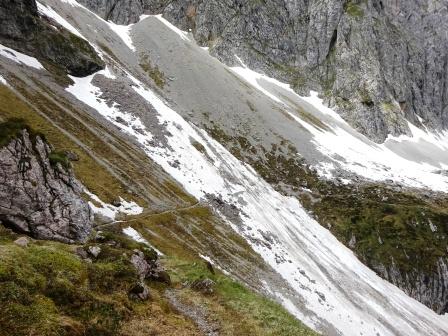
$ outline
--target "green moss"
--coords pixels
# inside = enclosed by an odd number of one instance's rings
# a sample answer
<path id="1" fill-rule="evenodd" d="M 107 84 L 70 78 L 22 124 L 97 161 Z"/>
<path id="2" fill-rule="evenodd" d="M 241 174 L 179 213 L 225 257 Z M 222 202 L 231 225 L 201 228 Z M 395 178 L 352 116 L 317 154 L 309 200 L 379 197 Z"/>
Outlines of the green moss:
<path id="1" fill-rule="evenodd" d="M 330 131 L 331 131 L 329 127 L 318 118 L 314 116 L 314 115 L 302 108 L 298 107 L 297 108 L 296 110 L 299 115 L 301 119 L 310 124 L 321 130 Z"/>
<path id="2" fill-rule="evenodd" d="M 0 147 L 8 145 L 10 141 L 19 136 L 24 129 L 30 131 L 29 127 L 26 123 L 24 119 L 16 118 L 9 118 L 6 122 L 0 123 Z"/>
<path id="3" fill-rule="evenodd" d="M 385 102 L 381 104 L 381 108 L 382 107 L 384 111 L 390 112 L 395 110 L 396 108 L 394 104 L 395 103 L 389 102 Z"/>
<path id="4" fill-rule="evenodd" d="M 355 18 L 361 18 L 364 16 L 364 12 L 360 5 L 361 4 L 359 4 L 352 0 L 349 0 L 345 5 L 345 10 L 347 14 Z"/>
<path id="5" fill-rule="evenodd" d="M 197 141 L 193 139 L 191 139 L 191 143 L 197 150 L 203 154 L 206 154 L 207 152 L 205 148 L 202 144 Z"/>
<path id="6" fill-rule="evenodd" d="M 157 86 L 163 89 L 166 84 L 166 81 L 164 73 L 162 71 L 161 72 L 157 66 L 153 66 L 150 60 L 148 55 L 145 55 L 141 58 L 140 63 L 140 67 L 147 73 Z"/>
<path id="7" fill-rule="evenodd" d="M 70 167 L 70 162 L 65 152 L 61 151 L 53 151 L 49 154 L 49 158 L 50 164 L 54 167 L 56 167 L 58 163 L 59 164 L 64 168 L 67 169 Z"/>
<path id="8" fill-rule="evenodd" d="M 100 330 L 102 335 L 115 335 L 118 325 L 127 317 L 129 303 L 126 294 L 130 285 L 139 279 L 129 262 L 123 258 L 107 262 L 98 261 L 92 264 L 85 263 L 71 253 L 68 246 L 56 243 L 37 242 L 25 249 L 10 243 L 0 245 L 0 325 L 4 328 L 8 326 L 9 335 L 26 335 L 30 334 L 47 335 L 68 335 L 71 328 L 81 328 L 78 334 L 97 335 Z M 122 297 L 116 295 L 120 293 L 124 293 Z M 68 320 L 71 327 L 66 326 Z"/>
<path id="9" fill-rule="evenodd" d="M 252 112 L 256 112 L 257 110 L 254 104 L 255 103 L 250 102 L 252 101 L 246 100 L 246 102 L 249 108 Z"/>

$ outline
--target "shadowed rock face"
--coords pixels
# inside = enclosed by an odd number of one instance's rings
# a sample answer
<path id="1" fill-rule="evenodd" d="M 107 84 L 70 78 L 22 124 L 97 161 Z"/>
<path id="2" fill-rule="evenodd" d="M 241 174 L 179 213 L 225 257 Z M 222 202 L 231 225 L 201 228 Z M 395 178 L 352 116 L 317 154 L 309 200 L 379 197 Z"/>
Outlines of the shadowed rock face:
<path id="1" fill-rule="evenodd" d="M 62 68 L 69 74 L 77 77 L 81 77 L 89 75 L 103 68 L 104 64 L 89 43 L 70 32 L 55 22 L 45 17 L 40 17 L 37 8 L 35 0 L 12 0 L 0 2 L 0 20 L 2 23 L 0 27 L 0 43 L 17 50 L 35 57 L 44 62 L 49 62 L 58 67 Z"/>
<path id="2" fill-rule="evenodd" d="M 77 241 L 85 241 L 92 228 L 92 214 L 87 202 L 81 198 L 82 186 L 75 178 L 69 168 L 64 168 L 60 163 L 50 162 L 51 148 L 40 136 L 31 136 L 27 130 L 23 130 L 18 137 L 11 140 L 7 145 L 0 149 L 0 222 L 16 231 L 25 233 L 35 238 L 54 240 L 70 243 Z"/>
<path id="3" fill-rule="evenodd" d="M 118 24 L 126 25 L 128 24 L 137 22 L 139 18 L 143 13 L 144 9 L 145 0 L 128 0 L 124 1 L 118 0 L 97 0 L 93 1 L 87 0 L 80 0 L 78 2 L 84 5 L 96 13 L 104 19 L 112 21 Z"/>
<path id="4" fill-rule="evenodd" d="M 409 130 L 406 119 L 418 126 L 425 126 L 437 130 L 448 127 L 448 35 L 448 1 L 364 0 L 329 0 L 319 1 L 299 0 L 295 1 L 277 0 L 265 1 L 231 0 L 221 1 L 213 0 L 129 0 L 125 1 L 81 0 L 83 4 L 105 18 L 121 24 L 137 22 L 139 15 L 145 12 L 155 14 L 162 13 L 169 20 L 184 30 L 191 29 L 198 43 L 211 47 L 211 52 L 228 65 L 240 65 L 234 55 L 238 55 L 249 67 L 291 83 L 299 93 L 306 94 L 311 88 L 324 94 L 328 104 L 336 109 L 346 121 L 374 141 L 383 142 L 389 133 L 393 135 L 407 134 Z"/>

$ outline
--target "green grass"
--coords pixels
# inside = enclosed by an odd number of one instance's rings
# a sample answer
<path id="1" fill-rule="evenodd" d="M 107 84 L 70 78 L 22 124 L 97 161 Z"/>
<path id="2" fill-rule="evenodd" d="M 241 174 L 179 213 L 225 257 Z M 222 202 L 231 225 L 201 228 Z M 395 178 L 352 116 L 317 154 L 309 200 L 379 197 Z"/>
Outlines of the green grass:
<path id="1" fill-rule="evenodd" d="M 88 243 L 84 249 L 93 244 L 101 246 L 101 254 L 91 263 L 82 260 L 74 254 L 75 247 L 59 243 L 43 241 L 32 241 L 27 248 L 16 246 L 13 241 L 18 236 L 0 227 L 0 336 L 18 336 L 29 335 L 52 336 L 77 335 L 97 336 L 118 335 L 145 335 L 151 330 L 158 335 L 171 335 L 181 332 L 185 335 L 197 335 L 197 331 L 190 321 L 176 314 L 163 296 L 167 284 L 149 283 L 152 300 L 144 302 L 130 300 L 127 295 L 128 291 L 138 278 L 129 258 L 135 248 L 142 250 L 150 257 L 156 258 L 155 252 L 115 231 L 104 231 L 102 242 Z M 222 335 L 316 335 L 278 304 L 252 291 L 216 270 L 216 274 L 211 274 L 204 262 L 198 258 L 186 260 L 168 256 L 164 261 L 173 281 L 173 286 L 180 288 L 180 296 L 190 304 L 203 304 L 209 313 L 222 327 Z M 213 279 L 216 283 L 216 292 L 210 296 L 201 294 L 180 285 L 186 282 L 206 277 Z"/>
<path id="2" fill-rule="evenodd" d="M 205 305 L 221 323 L 223 327 L 219 334 L 226 335 L 270 335 L 287 336 L 318 335 L 287 312 L 281 305 L 250 290 L 243 285 L 222 274 L 220 271 L 216 270 L 214 275 L 209 271 L 204 261 L 200 260 L 193 262 L 184 262 L 181 260 L 170 258 L 167 262 L 170 268 L 174 270 L 172 273 L 174 281 L 180 283 L 191 282 L 198 279 L 208 278 L 213 280 L 216 284 L 215 289 L 215 293 L 210 296 L 202 296 L 198 299 L 191 298 L 193 291 L 188 291 L 184 296 L 187 300 L 191 300 L 193 303 Z"/>
<path id="3" fill-rule="evenodd" d="M 32 132 L 26 123 L 24 119 L 16 118 L 11 118 L 6 121 L 1 123 L 0 124 L 0 147 L 3 147 L 9 144 L 9 142 L 20 135 L 22 131 L 26 129 L 28 132 Z"/>
<path id="4" fill-rule="evenodd" d="M 159 88 L 163 89 L 166 84 L 166 79 L 164 74 L 157 66 L 153 66 L 150 60 L 148 55 L 144 55 L 140 60 L 140 66 L 149 76 Z"/>
<path id="5" fill-rule="evenodd" d="M 61 164 L 62 167 L 66 169 L 68 169 L 70 166 L 70 162 L 65 153 L 66 152 L 60 151 L 52 151 L 49 155 L 49 160 L 51 165 L 54 167 L 58 164 Z"/>
<path id="6" fill-rule="evenodd" d="M 44 242 L 33 243 L 27 248 L 22 248 L 6 240 L 0 243 L 0 324 L 7 335 L 43 335 L 115 335 L 118 327 L 132 311 L 132 304 L 126 296 L 128 288 L 137 280 L 137 276 L 130 262 L 122 256 L 127 250 L 115 247 L 117 258 L 100 258 L 94 263 L 84 262 L 73 253 L 70 246 L 58 243 Z"/>

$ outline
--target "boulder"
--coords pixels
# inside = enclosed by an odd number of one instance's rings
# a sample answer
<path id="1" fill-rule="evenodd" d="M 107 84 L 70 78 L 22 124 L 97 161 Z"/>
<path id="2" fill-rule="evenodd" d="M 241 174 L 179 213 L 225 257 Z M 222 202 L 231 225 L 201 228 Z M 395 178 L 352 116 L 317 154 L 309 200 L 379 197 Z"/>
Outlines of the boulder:
<path id="1" fill-rule="evenodd" d="M 212 280 L 208 278 L 203 278 L 205 279 L 199 279 L 192 282 L 190 286 L 193 290 L 197 291 L 205 295 L 210 295 L 214 293 L 214 290 L 216 283 Z"/>
<path id="2" fill-rule="evenodd" d="M 14 241 L 14 245 L 15 244 L 21 247 L 28 247 L 28 245 L 30 241 L 27 237 L 21 237 L 17 239 Z"/>
<path id="3" fill-rule="evenodd" d="M 101 248 L 98 246 L 89 246 L 88 250 L 89 254 L 95 258 L 97 258 L 101 252 Z"/>
<path id="4" fill-rule="evenodd" d="M 57 240 L 65 243 L 85 242 L 92 228 L 92 212 L 87 202 L 82 198 L 83 186 L 75 177 L 70 167 L 64 167 L 60 162 L 49 160 L 52 149 L 42 136 L 32 134 L 27 128 L 20 130 L 16 130 L 16 133 L 5 146 L 0 147 L 0 197 L 0 221 L 7 227 L 18 233 L 23 233 L 37 239 Z M 14 125 L 14 121 L 9 121 L 9 126 Z M 3 123 L 0 128 L 7 124 Z"/>
<path id="5" fill-rule="evenodd" d="M 151 298 L 150 294 L 149 289 L 144 282 L 138 282 L 131 288 L 129 292 L 129 296 L 131 299 L 145 301 Z"/>

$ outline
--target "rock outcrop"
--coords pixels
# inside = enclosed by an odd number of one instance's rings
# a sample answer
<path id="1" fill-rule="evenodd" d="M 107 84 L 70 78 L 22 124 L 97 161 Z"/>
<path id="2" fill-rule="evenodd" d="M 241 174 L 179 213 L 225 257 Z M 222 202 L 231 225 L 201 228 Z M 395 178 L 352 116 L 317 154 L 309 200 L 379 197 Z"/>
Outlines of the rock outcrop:
<path id="1" fill-rule="evenodd" d="M 96 13 L 105 20 L 109 20 L 113 22 L 118 24 L 125 25 L 137 22 L 144 11 L 145 7 L 146 0 L 128 0 L 124 1 L 118 0 L 97 0 L 93 1 L 87 0 L 79 0 L 78 2 L 84 5 Z"/>
<path id="2" fill-rule="evenodd" d="M 163 283 L 170 284 L 171 280 L 168 273 L 158 260 L 157 253 L 156 255 L 152 249 L 149 252 L 149 256 L 139 250 L 134 250 L 134 253 L 131 257 L 131 262 L 138 274 L 141 281 L 146 279 Z"/>
<path id="3" fill-rule="evenodd" d="M 300 94 L 308 94 L 310 89 L 321 92 L 329 105 L 336 109 L 345 120 L 374 141 L 383 142 L 389 134 L 397 135 L 410 133 L 407 120 L 420 127 L 425 126 L 434 130 L 440 130 L 448 127 L 448 23 L 448 0 L 411 2 L 403 0 L 335 0 L 313 1 L 306 0 L 290 1 L 283 0 L 261 1 L 228 0 L 224 1 L 210 0 L 129 0 L 125 1 L 81 0 L 83 4 L 105 18 L 120 24 L 135 23 L 142 13 L 161 14 L 183 30 L 191 30 L 199 44 L 211 47 L 211 53 L 228 65 L 241 65 L 235 55 L 251 68 L 268 74 L 290 83 Z"/>
<path id="4" fill-rule="evenodd" d="M 0 20 L 2 23 L 0 27 L 0 43 L 11 48 L 35 57 L 43 62 L 49 62 L 54 66 L 61 68 L 69 74 L 77 77 L 81 77 L 89 75 L 103 68 L 104 64 L 89 43 L 83 39 L 73 34 L 56 22 L 44 16 L 40 17 L 35 0 L 12 0 L 0 2 Z"/>
<path id="5" fill-rule="evenodd" d="M 45 239 L 71 243 L 79 241 L 84 243 L 92 228 L 92 213 L 87 203 L 81 196 L 83 189 L 82 185 L 76 180 L 71 169 L 55 157 L 49 144 L 40 135 L 31 135 L 29 130 L 23 129 L 6 144 L 0 148 L 0 221 L 6 226 L 17 232 L 24 233 L 38 239 Z"/>
<path id="6" fill-rule="evenodd" d="M 448 313 L 448 259 L 440 257 L 435 268 L 432 273 L 426 272 L 419 272 L 415 270 L 411 272 L 402 272 L 395 266 L 374 265 L 373 268 L 380 276 L 397 286 L 410 296 L 421 302 L 435 311 L 440 314 Z"/>

